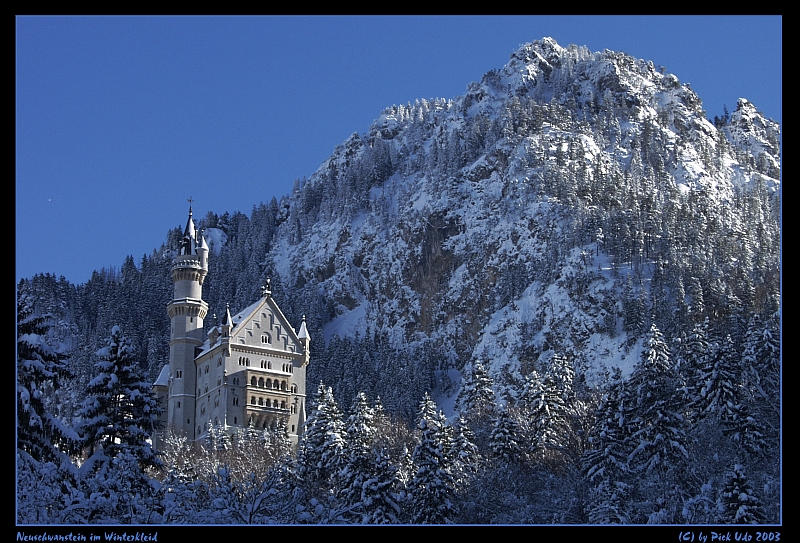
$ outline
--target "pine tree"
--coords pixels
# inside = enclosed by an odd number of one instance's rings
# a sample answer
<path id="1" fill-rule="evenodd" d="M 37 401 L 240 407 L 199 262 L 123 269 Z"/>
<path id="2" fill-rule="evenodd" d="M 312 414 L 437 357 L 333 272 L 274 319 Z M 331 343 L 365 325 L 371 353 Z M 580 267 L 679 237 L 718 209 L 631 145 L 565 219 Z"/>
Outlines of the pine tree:
<path id="1" fill-rule="evenodd" d="M 722 513 L 721 522 L 733 524 L 758 524 L 763 522 L 764 514 L 761 502 L 752 489 L 741 464 L 736 464 L 728 475 L 725 484 L 720 493 L 719 502 Z"/>
<path id="2" fill-rule="evenodd" d="M 135 448 L 119 448 L 114 456 L 107 462 L 100 463 L 97 470 L 83 480 L 84 491 L 87 497 L 88 515 L 87 521 L 91 523 L 108 524 L 145 524 L 159 521 L 156 503 L 156 492 L 148 476 L 141 471 L 141 458 L 137 456 Z"/>
<path id="3" fill-rule="evenodd" d="M 457 408 L 461 414 L 471 421 L 485 421 L 492 416 L 496 401 L 491 378 L 481 362 L 477 359 L 472 365 L 469 375 L 464 379 L 456 401 Z"/>
<path id="4" fill-rule="evenodd" d="M 379 448 L 372 453 L 370 475 L 363 483 L 361 487 L 361 522 L 365 524 L 394 524 L 399 523 L 401 511 L 400 502 L 398 496 L 398 489 L 400 485 L 397 467 L 392 464 L 388 455 L 384 450 Z"/>
<path id="5" fill-rule="evenodd" d="M 463 416 L 458 418 L 453 429 L 453 435 L 450 448 L 453 454 L 453 467 L 454 479 L 459 486 L 465 485 L 478 470 L 481 460 L 480 452 L 474 442 L 474 436 L 470 429 L 466 420 Z"/>
<path id="6" fill-rule="evenodd" d="M 659 474 L 665 476 L 669 472 L 675 473 L 679 471 L 687 459 L 685 420 L 682 414 L 683 405 L 681 395 L 677 393 L 679 389 L 677 376 L 671 361 L 669 349 L 659 329 L 653 323 L 648 334 L 640 361 L 635 367 L 630 379 L 630 387 L 633 398 L 631 423 L 634 429 L 630 440 L 634 446 L 628 458 L 628 462 L 634 471 Z"/>
<path id="7" fill-rule="evenodd" d="M 39 316 L 33 315 L 33 302 L 28 295 L 20 294 L 18 298 L 17 315 L 17 447 L 27 452 L 36 460 L 61 462 L 67 459 L 64 455 L 77 447 L 78 437 L 74 431 L 52 414 L 45 404 L 46 399 L 53 396 L 62 384 L 62 380 L 69 378 L 71 374 L 64 362 L 64 357 L 46 344 L 46 337 L 51 316 L 45 315 Z"/>
<path id="8" fill-rule="evenodd" d="M 560 454 L 564 452 L 570 440 L 572 431 L 570 424 L 570 405 L 575 403 L 574 393 L 572 387 L 573 375 L 571 367 L 564 357 L 554 356 L 552 365 L 542 378 L 533 370 L 526 378 L 526 383 L 519 401 L 527 427 L 525 432 L 529 449 L 535 458 L 552 458 L 554 454 Z"/>
<path id="9" fill-rule="evenodd" d="M 418 441 L 412 456 L 415 473 L 409 484 L 409 494 L 411 510 L 411 522 L 417 524 L 443 524 L 451 522 L 455 513 L 453 500 L 454 484 L 451 468 L 445 460 L 445 439 L 443 434 L 442 419 L 437 413 L 436 406 L 426 392 L 420 406 L 418 426 Z"/>
<path id="10" fill-rule="evenodd" d="M 519 461 L 520 455 L 520 446 L 518 438 L 518 429 L 512 418 L 506 410 L 502 410 L 497 415 L 494 422 L 490 436 L 490 449 L 493 456 L 506 463 L 510 463 Z"/>
<path id="11" fill-rule="evenodd" d="M 341 469 L 344 459 L 345 429 L 339 409 L 334 398 L 332 389 L 320 383 L 317 393 L 317 405 L 308 417 L 305 430 L 298 455 L 298 474 L 308 488 L 314 488 L 320 485 L 323 490 L 336 485 L 332 478 Z"/>
<path id="12" fill-rule="evenodd" d="M 627 404 L 628 396 L 620 370 L 617 368 L 597 410 L 596 417 L 596 424 L 592 430 L 589 439 L 590 449 L 586 451 L 583 461 L 584 471 L 589 481 L 596 485 L 606 482 L 616 483 L 625 479 L 628 473 L 627 459 L 629 452 L 628 448 L 630 443 L 630 408 Z"/>
<path id="13" fill-rule="evenodd" d="M 99 359 L 95 364 L 96 374 L 87 387 L 87 397 L 80 411 L 79 432 L 91 454 L 101 450 L 106 457 L 113 458 L 124 452 L 130 453 L 142 468 L 159 466 L 160 462 L 148 441 L 154 430 L 157 422 L 158 408 L 149 383 L 143 380 L 134 362 L 130 345 L 118 326 L 114 326 L 106 347 L 98 351 Z"/>
<path id="14" fill-rule="evenodd" d="M 713 345 L 705 367 L 698 377 L 699 394 L 695 404 L 702 415 L 711 416 L 724 423 L 732 422 L 734 415 L 733 410 L 741 394 L 739 390 L 740 373 L 738 361 L 730 335 Z"/>
<path id="15" fill-rule="evenodd" d="M 372 441 L 375 430 L 373 423 L 373 411 L 368 405 L 366 397 L 363 393 L 359 393 L 353 405 L 352 412 L 347 422 L 346 433 L 347 439 L 344 445 L 343 456 L 343 465 L 338 474 L 338 480 L 340 488 L 340 498 L 344 506 L 350 510 L 350 514 L 356 518 L 361 516 L 362 500 L 362 492 L 365 482 L 372 477 Z"/>
<path id="16" fill-rule="evenodd" d="M 779 396 L 780 384 L 780 334 L 774 318 L 763 324 L 758 316 L 754 315 L 748 323 L 743 346 L 743 357 L 742 361 L 745 372 L 744 376 L 752 394 L 762 400 L 770 401 L 775 399 Z"/>
<path id="17" fill-rule="evenodd" d="M 690 412 L 695 415 L 702 415 L 705 409 L 702 391 L 705 382 L 703 377 L 709 370 L 710 345 L 709 341 L 708 318 L 695 325 L 685 342 L 683 353 L 683 362 L 681 369 L 685 382 L 684 393 Z"/>

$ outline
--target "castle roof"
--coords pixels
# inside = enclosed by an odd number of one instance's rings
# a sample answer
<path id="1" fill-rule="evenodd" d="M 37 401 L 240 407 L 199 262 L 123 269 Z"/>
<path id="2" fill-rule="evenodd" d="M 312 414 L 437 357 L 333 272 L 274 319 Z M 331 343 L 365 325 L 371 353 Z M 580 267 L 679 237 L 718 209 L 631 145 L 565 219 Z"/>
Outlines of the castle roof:
<path id="1" fill-rule="evenodd" d="M 168 386 L 169 372 L 169 365 L 165 364 L 162 368 L 157 379 L 153 384 L 153 386 Z"/>
<path id="2" fill-rule="evenodd" d="M 196 238 L 196 230 L 195 225 L 193 221 L 192 214 L 192 209 L 190 204 L 189 210 L 189 214 L 186 226 L 184 232 L 184 236 L 188 236 L 192 238 Z"/>
<path id="3" fill-rule="evenodd" d="M 306 318 L 304 314 L 302 320 L 302 321 L 299 332 L 298 331 L 297 337 L 300 339 L 305 339 L 310 340 L 311 338 L 306 326 Z"/>

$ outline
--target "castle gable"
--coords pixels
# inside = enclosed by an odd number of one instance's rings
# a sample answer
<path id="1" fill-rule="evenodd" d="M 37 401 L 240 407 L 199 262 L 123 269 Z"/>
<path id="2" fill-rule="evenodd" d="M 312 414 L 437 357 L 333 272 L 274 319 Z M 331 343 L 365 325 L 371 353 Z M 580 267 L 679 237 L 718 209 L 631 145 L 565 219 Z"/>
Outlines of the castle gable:
<path id="1" fill-rule="evenodd" d="M 266 348 L 293 353 L 303 353 L 303 347 L 296 333 L 271 296 L 267 296 L 243 310 L 233 317 L 234 328 L 231 332 L 231 344 L 252 346 Z"/>

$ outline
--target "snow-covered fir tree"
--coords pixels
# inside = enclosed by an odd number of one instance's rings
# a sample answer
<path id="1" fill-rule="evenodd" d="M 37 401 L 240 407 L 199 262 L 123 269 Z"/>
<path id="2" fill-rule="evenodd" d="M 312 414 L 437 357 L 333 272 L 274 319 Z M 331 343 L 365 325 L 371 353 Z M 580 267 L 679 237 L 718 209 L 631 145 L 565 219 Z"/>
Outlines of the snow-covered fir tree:
<path id="1" fill-rule="evenodd" d="M 753 490 L 741 464 L 736 464 L 729 473 L 718 499 L 721 512 L 720 522 L 735 524 L 758 524 L 763 522 L 763 508 L 760 500 Z"/>
<path id="2" fill-rule="evenodd" d="M 628 458 L 629 464 L 634 471 L 650 472 L 654 470 L 659 472 L 680 469 L 689 455 L 686 450 L 686 422 L 682 412 L 683 406 L 681 397 L 677 392 L 677 377 L 668 347 L 659 329 L 653 324 L 648 335 L 641 359 L 634 370 L 630 380 L 632 399 L 631 413 L 633 430 L 631 441 L 634 446 Z"/>
<path id="3" fill-rule="evenodd" d="M 480 443 L 486 443 L 486 436 L 483 429 L 487 427 L 487 423 L 493 419 L 496 411 L 496 399 L 492 381 L 486 369 L 479 359 L 471 363 L 471 369 L 462 382 L 456 401 L 456 406 L 459 412 L 472 426 L 473 432 L 477 431 L 477 438 Z"/>
<path id="4" fill-rule="evenodd" d="M 444 430 L 445 422 L 432 399 L 426 393 L 420 405 L 418 425 L 418 440 L 412 456 L 415 473 L 408 486 L 410 514 L 410 522 L 416 524 L 444 524 L 452 522 L 455 513 L 453 499 L 455 486 L 445 452 L 447 445 Z"/>
<path id="5" fill-rule="evenodd" d="M 332 389 L 320 383 L 317 392 L 316 406 L 309 415 L 298 453 L 298 474 L 307 488 L 312 489 L 323 490 L 338 486 L 338 482 L 334 478 L 344 464 L 345 458 L 344 454 L 346 438 L 345 427 L 341 414 L 333 395 Z"/>
<path id="6" fill-rule="evenodd" d="M 130 344 L 118 326 L 114 326 L 106 347 L 97 352 L 99 358 L 95 364 L 96 373 L 86 389 L 86 398 L 79 413 L 80 420 L 78 428 L 90 458 L 98 454 L 111 459 L 124 452 L 135 458 L 141 468 L 160 466 L 160 461 L 148 441 L 157 424 L 158 410 L 149 382 L 143 380 L 140 370 L 136 365 Z"/>
<path id="7" fill-rule="evenodd" d="M 493 456 L 499 460 L 508 463 L 519 461 L 521 450 L 518 434 L 519 434 L 518 428 L 508 411 L 504 410 L 500 410 L 496 415 L 490 436 L 490 449 Z"/>
<path id="8" fill-rule="evenodd" d="M 479 450 L 475 442 L 474 436 L 465 418 L 461 415 L 456 421 L 453 428 L 453 433 L 450 447 L 453 457 L 453 470 L 454 478 L 458 486 L 462 486 L 472 478 L 479 468 L 482 458 Z"/>
<path id="9" fill-rule="evenodd" d="M 362 518 L 362 494 L 366 481 L 372 478 L 373 461 L 372 444 L 375 429 L 373 423 L 374 414 L 367 401 L 366 395 L 359 393 L 352 408 L 352 413 L 348 418 L 345 430 L 346 439 L 343 452 L 343 465 L 336 477 L 339 489 L 339 496 L 344 505 L 348 509 L 350 518 L 358 519 Z"/>
<path id="10" fill-rule="evenodd" d="M 397 524 L 401 522 L 402 515 L 401 500 L 401 483 L 398 477 L 398 469 L 393 463 L 384 449 L 379 447 L 372 450 L 370 477 L 365 480 L 361 486 L 360 507 L 361 515 L 359 520 L 363 524 Z"/>
<path id="11" fill-rule="evenodd" d="M 47 344 L 47 332 L 52 316 L 34 314 L 33 301 L 29 295 L 21 293 L 17 301 L 17 447 L 31 455 L 36 460 L 60 463 L 65 460 L 65 454 L 76 449 L 79 439 L 75 432 L 55 415 L 45 404 L 46 398 L 52 397 L 60 387 L 62 381 L 70 377 L 71 373 L 64 361 L 64 357 Z"/>

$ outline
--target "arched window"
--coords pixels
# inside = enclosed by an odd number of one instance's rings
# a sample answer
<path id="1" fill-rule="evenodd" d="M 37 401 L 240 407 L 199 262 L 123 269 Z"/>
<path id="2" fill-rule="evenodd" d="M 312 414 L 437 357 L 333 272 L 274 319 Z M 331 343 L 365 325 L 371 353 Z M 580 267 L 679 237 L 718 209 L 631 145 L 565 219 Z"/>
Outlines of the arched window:
<path id="1" fill-rule="evenodd" d="M 256 399 L 253 395 L 253 397 L 251 397 L 251 403 L 252 405 L 256 405 Z"/>
<path id="2" fill-rule="evenodd" d="M 292 405 L 290 407 L 290 411 L 293 415 L 295 412 L 295 407 L 296 406 Z"/>
<path id="3" fill-rule="evenodd" d="M 261 388 L 264 388 L 264 380 L 263 378 L 259 378 L 258 382 L 258 386 Z"/>
<path id="4" fill-rule="evenodd" d="M 277 408 L 278 406 L 278 402 L 277 400 L 273 400 L 273 408 Z"/>
<path id="5" fill-rule="evenodd" d="M 237 417 L 234 417 L 234 424 L 237 424 Z"/>
<path id="6" fill-rule="evenodd" d="M 281 390 L 286 391 L 287 389 L 287 384 L 284 380 L 282 383 L 281 381 Z"/>
<path id="7" fill-rule="evenodd" d="M 272 368 L 271 363 L 272 362 L 268 362 L 267 365 L 268 369 L 271 369 Z"/>
<path id="8" fill-rule="evenodd" d="M 249 358 L 246 358 L 245 360 L 245 364 L 248 368 L 250 365 L 250 363 Z"/>
<path id="9" fill-rule="evenodd" d="M 291 392 L 293 393 L 297 393 L 297 386 L 296 384 L 292 384 L 291 387 Z"/>
<path id="10" fill-rule="evenodd" d="M 281 401 L 280 408 L 282 409 L 286 409 L 285 401 Z"/>
<path id="11" fill-rule="evenodd" d="M 273 388 L 278 389 L 280 388 L 279 382 L 277 379 L 273 381 Z"/>
<path id="12" fill-rule="evenodd" d="M 251 379 L 251 386 L 257 386 L 257 380 L 255 376 L 254 375 Z"/>
<path id="13" fill-rule="evenodd" d="M 258 404 L 259 406 L 263 406 L 264 405 L 263 402 L 263 398 L 259 398 L 258 400 Z"/>

